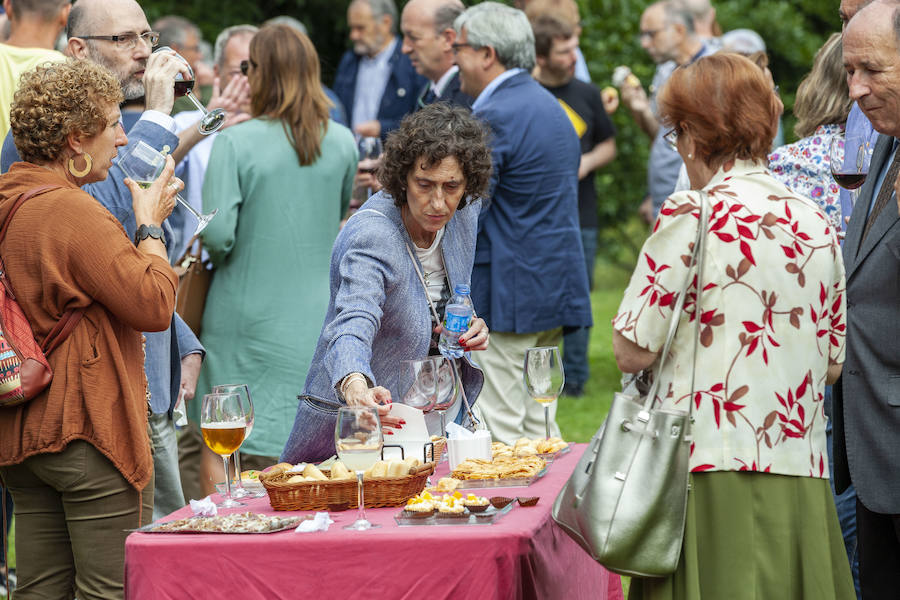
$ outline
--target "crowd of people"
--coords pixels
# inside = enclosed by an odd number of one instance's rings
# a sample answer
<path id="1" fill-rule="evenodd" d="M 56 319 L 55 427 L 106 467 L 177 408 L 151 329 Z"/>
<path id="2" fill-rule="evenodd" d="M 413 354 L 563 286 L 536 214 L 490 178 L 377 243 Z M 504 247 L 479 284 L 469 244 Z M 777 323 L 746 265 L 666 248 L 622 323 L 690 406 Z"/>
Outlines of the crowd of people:
<path id="1" fill-rule="evenodd" d="M 751 30 L 721 31 L 710 0 L 650 1 L 640 18 L 639 43 L 658 67 L 648 88 L 625 71 L 613 91 L 594 86 L 579 46 L 582 18 L 575 0 L 464 3 L 447 0 L 351 0 L 346 12 L 350 47 L 341 59 L 331 89 L 322 83 L 319 56 L 302 23 L 292 16 L 227 27 L 208 45 L 196 24 L 173 14 L 151 23 L 136 0 L 6 0 L 0 30 L 0 222 L 14 212 L 0 246 L 11 290 L 40 341 L 69 309 L 83 310 L 83 318 L 48 358 L 55 376 L 45 391 L 27 403 L 0 409 L 0 470 L 4 500 L 3 527 L 16 517 L 17 577 L 0 565 L 1 582 L 26 598 L 122 598 L 125 536 L 133 529 L 214 491 L 222 462 L 201 440 L 198 398 L 220 383 L 246 383 L 252 391 L 256 424 L 240 451 L 244 469 L 329 458 L 338 406 L 377 406 L 386 435 L 404 425 L 390 405 L 404 400 L 402 362 L 440 354 L 444 310 L 455 290 L 469 287 L 476 314 L 460 337 L 459 394 L 446 416 L 462 426 L 485 426 L 500 443 L 545 436 L 544 412 L 522 386 L 525 349 L 562 345 L 567 395 L 581 396 L 589 376 L 590 301 L 599 224 L 595 174 L 617 157 L 612 115 L 622 104 L 649 142 L 646 200 L 635 210 L 653 225 L 611 327 L 619 370 L 661 379 L 659 405 L 693 412 L 692 471 L 685 536 L 678 570 L 667 578 L 633 578 L 630 598 L 894 598 L 900 586 L 900 481 L 892 469 L 900 451 L 900 320 L 898 316 L 900 241 L 900 1 L 841 0 L 842 31 L 828 37 L 795 94 L 796 142 L 784 144 L 782 105 L 761 37 Z M 174 311 L 178 278 L 172 266 L 198 243 L 195 218 L 174 200 L 180 190 L 197 212 L 218 212 L 198 240 L 215 271 L 197 332 Z M 829 147 L 844 133 L 861 135 L 872 166 L 856 198 L 832 180 Z M 115 159 L 142 141 L 167 156 L 162 176 L 145 189 L 129 178 Z M 204 114 L 175 93 L 176 79 L 191 79 L 207 110 L 223 109 L 228 117 L 219 131 L 203 136 L 196 125 Z M 706 236 L 704 268 L 683 291 L 698 225 Z M 672 320 L 680 324 L 665 371 L 655 371 Z M 173 408 L 185 400 L 190 423 L 176 429 Z M 361 143 L 385 149 L 377 158 L 360 156 Z M 681 314 L 672 314 L 680 293 L 687 297 Z M 549 431 L 559 436 L 552 406 Z"/>

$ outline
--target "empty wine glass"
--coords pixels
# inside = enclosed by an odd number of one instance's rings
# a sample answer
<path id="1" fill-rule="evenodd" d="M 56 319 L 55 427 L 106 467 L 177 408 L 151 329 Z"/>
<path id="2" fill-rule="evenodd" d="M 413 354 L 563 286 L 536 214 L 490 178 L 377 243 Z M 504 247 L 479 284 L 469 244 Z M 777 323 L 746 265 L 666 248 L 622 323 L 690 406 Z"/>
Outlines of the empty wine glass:
<path id="1" fill-rule="evenodd" d="M 526 350 L 524 365 L 524 384 L 530 396 L 544 407 L 545 429 L 547 439 L 551 437 L 549 418 L 550 405 L 554 402 L 562 391 L 565 381 L 564 371 L 557 346 L 530 348 Z"/>
<path id="2" fill-rule="evenodd" d="M 165 155 L 158 151 L 142 140 L 131 145 L 118 156 L 117 163 L 127 177 L 133 180 L 142 188 L 149 188 L 162 172 L 165 166 Z M 197 218 L 198 223 L 193 235 L 196 235 L 203 231 L 216 214 L 218 209 L 214 209 L 211 213 L 201 214 L 182 198 L 180 194 L 176 194 L 176 200 L 182 204 L 187 210 Z"/>
<path id="3" fill-rule="evenodd" d="M 864 184 L 868 173 L 873 149 L 867 136 L 857 133 L 838 133 L 833 136 L 829 148 L 829 164 L 832 176 L 837 184 L 851 193 L 852 204 L 855 204 L 858 189 Z"/>
<path id="4" fill-rule="evenodd" d="M 459 393 L 459 380 L 456 375 L 456 371 L 454 367 L 453 360 L 443 356 L 435 356 L 431 358 L 435 361 L 437 373 L 437 398 L 434 405 L 434 410 L 439 413 L 441 421 L 441 433 L 442 437 L 446 438 L 445 412 L 449 409 L 456 403 Z"/>
<path id="5" fill-rule="evenodd" d="M 429 357 L 424 359 L 401 361 L 405 366 L 401 376 L 400 389 L 407 389 L 400 402 L 418 409 L 425 413 L 433 410 L 437 397 L 437 367 L 433 358 Z"/>
<path id="6" fill-rule="evenodd" d="M 380 459 L 383 446 L 383 435 L 377 408 L 365 406 L 341 406 L 338 411 L 335 429 L 335 445 L 338 457 L 347 467 L 355 472 L 358 486 L 358 514 L 355 522 L 343 528 L 360 531 L 378 527 L 380 525 L 371 523 L 366 518 L 364 508 L 364 487 L 363 483 L 364 471 L 373 465 Z"/>
<path id="7" fill-rule="evenodd" d="M 223 502 L 216 506 L 231 508 L 245 505 L 232 499 L 228 462 L 229 457 L 239 448 L 245 436 L 246 426 L 246 419 L 239 394 L 230 394 L 212 393 L 204 396 L 201 406 L 201 430 L 204 441 L 213 452 L 220 455 L 223 459 L 226 489 L 226 493 L 223 497 Z"/>
<path id="8" fill-rule="evenodd" d="M 202 112 L 203 116 L 198 124 L 198 131 L 204 135 L 208 135 L 218 130 L 224 123 L 226 116 L 225 110 L 217 108 L 212 111 L 207 111 L 203 105 L 194 95 L 192 91 L 195 83 L 194 74 L 193 70 L 187 60 L 168 46 L 162 46 L 154 50 L 154 52 L 167 51 L 173 52 L 175 56 L 185 64 L 189 72 L 190 78 L 186 80 L 180 72 L 176 74 L 175 81 L 175 97 L 187 96 L 197 109 Z"/>
<path id="9" fill-rule="evenodd" d="M 247 423 L 244 440 L 250 437 L 253 428 L 254 420 L 254 408 L 248 385 L 244 384 L 226 384 L 212 387 L 212 393 L 235 393 L 240 395 L 246 418 Z M 233 493 L 233 497 L 238 498 L 247 496 L 257 498 L 265 497 L 267 494 L 263 491 L 251 492 L 243 487 L 241 475 L 240 451 L 238 450 L 233 454 L 237 489 Z"/>

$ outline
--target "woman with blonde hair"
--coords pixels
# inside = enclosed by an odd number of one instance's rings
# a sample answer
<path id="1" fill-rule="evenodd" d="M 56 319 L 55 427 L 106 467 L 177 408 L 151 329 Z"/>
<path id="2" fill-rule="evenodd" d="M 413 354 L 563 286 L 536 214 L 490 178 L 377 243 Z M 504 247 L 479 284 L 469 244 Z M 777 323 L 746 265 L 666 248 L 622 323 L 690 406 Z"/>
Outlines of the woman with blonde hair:
<path id="1" fill-rule="evenodd" d="M 255 406 L 255 426 L 242 449 L 245 468 L 259 468 L 275 463 L 289 434 L 297 405 L 297 396 L 307 373 L 329 300 L 329 262 L 340 221 L 348 205 L 357 163 L 357 148 L 350 130 L 328 119 L 329 103 L 321 85 L 318 54 L 308 37 L 286 25 L 263 26 L 250 42 L 249 59 L 242 64 L 250 83 L 252 119 L 219 133 L 212 150 L 203 192 L 204 210 L 220 209 L 218 215 L 202 235 L 216 269 L 203 317 L 202 340 L 208 351 L 197 389 L 203 391 L 217 384 L 248 383 Z"/>
<path id="2" fill-rule="evenodd" d="M 852 103 L 850 98 L 842 57 L 841 33 L 833 33 L 816 54 L 812 69 L 799 85 L 793 110 L 797 120 L 794 130 L 800 140 L 775 149 L 769 156 L 769 165 L 773 175 L 794 191 L 815 201 L 839 233 L 844 229 L 839 196 L 840 188 L 832 178 L 828 155 L 832 139 L 843 132 Z"/>

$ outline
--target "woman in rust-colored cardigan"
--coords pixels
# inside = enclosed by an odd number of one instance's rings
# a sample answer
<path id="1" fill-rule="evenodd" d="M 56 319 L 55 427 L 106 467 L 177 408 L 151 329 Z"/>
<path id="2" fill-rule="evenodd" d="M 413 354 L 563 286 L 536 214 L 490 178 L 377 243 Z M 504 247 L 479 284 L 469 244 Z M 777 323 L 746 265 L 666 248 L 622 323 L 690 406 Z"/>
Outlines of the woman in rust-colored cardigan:
<path id="1" fill-rule="evenodd" d="M 138 226 L 149 235 L 133 243 L 115 218 L 79 186 L 105 179 L 119 148 L 127 143 L 117 106 L 123 97 L 117 79 L 104 68 L 83 60 L 41 66 L 23 76 L 10 111 L 14 140 L 23 159 L 0 178 L 0 221 L 4 220 L 18 196 L 36 187 L 53 186 L 50 190 L 28 199 L 15 214 L 0 249 L 12 288 L 39 342 L 69 308 L 84 308 L 84 314 L 69 337 L 48 357 L 55 376 L 48 389 L 29 402 L 0 410 L 0 473 L 15 502 L 19 598 L 68 598 L 74 589 L 79 599 L 122 597 L 125 531 L 150 521 L 152 510 L 152 460 L 147 427 L 147 386 L 143 370 L 142 332 L 166 329 L 173 314 L 177 279 L 168 263 L 160 225 L 171 211 L 179 181 L 171 179 L 173 165 L 170 158 L 161 177 L 147 191 L 128 180 Z"/>

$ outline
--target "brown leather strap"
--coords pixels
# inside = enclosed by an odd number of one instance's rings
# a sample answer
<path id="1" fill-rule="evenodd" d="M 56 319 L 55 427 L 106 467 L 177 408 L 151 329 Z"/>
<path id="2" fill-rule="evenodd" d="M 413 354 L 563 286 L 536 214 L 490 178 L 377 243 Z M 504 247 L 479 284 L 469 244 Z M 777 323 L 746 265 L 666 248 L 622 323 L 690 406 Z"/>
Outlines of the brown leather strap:
<path id="1" fill-rule="evenodd" d="M 69 335 L 83 316 L 84 309 L 70 309 L 64 313 L 60 319 L 46 337 L 41 345 L 42 350 L 46 356 L 59 346 Z M 35 196 L 62 187 L 57 185 L 45 185 L 27 191 L 21 194 L 15 202 L 7 215 L 0 230 L 0 244 L 2 244 L 13 216 L 25 201 Z M 12 298 L 12 292 L 8 279 L 2 257 L 0 257 L 0 273 L 5 279 Z"/>

